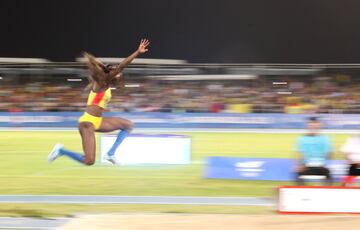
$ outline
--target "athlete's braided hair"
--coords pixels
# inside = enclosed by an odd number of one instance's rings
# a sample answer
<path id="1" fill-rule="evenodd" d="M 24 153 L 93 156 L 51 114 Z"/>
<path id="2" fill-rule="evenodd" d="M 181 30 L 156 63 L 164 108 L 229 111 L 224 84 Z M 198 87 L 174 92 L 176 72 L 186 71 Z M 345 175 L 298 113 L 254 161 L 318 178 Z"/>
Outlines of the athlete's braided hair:
<path id="1" fill-rule="evenodd" d="M 99 61 L 91 54 L 87 52 L 83 52 L 83 55 L 86 60 L 87 58 L 87 65 L 90 71 L 90 73 L 88 76 L 89 83 L 86 89 L 88 89 L 92 88 L 95 82 L 101 86 L 108 84 L 107 82 L 108 80 L 106 79 L 109 71 L 108 70 L 108 69 L 104 64 Z"/>

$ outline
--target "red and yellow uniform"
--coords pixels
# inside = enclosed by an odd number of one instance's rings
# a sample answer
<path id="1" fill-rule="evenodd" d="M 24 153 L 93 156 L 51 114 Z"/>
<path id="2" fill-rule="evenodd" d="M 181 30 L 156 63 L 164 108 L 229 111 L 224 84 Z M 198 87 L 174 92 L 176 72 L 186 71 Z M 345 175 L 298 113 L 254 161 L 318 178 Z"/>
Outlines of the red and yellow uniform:
<path id="1" fill-rule="evenodd" d="M 100 92 L 96 92 L 90 91 L 87 102 L 87 105 L 95 105 L 105 109 L 107 105 L 111 98 L 111 90 L 109 87 L 107 90 Z M 84 122 L 89 122 L 93 124 L 95 128 L 95 130 L 99 129 L 102 121 L 102 117 L 98 117 L 88 114 L 90 113 L 85 112 L 79 119 L 79 123 Z"/>

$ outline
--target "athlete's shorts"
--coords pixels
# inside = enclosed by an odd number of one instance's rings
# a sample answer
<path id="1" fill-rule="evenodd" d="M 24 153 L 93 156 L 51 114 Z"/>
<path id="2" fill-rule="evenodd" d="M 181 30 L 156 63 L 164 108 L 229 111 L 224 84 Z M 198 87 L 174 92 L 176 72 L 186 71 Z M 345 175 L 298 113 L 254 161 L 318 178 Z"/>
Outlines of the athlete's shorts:
<path id="1" fill-rule="evenodd" d="M 88 114 L 90 113 L 85 112 L 79 119 L 78 121 L 79 123 L 84 122 L 89 122 L 93 124 L 95 129 L 96 130 L 100 128 L 102 120 L 102 117 L 98 117 Z"/>

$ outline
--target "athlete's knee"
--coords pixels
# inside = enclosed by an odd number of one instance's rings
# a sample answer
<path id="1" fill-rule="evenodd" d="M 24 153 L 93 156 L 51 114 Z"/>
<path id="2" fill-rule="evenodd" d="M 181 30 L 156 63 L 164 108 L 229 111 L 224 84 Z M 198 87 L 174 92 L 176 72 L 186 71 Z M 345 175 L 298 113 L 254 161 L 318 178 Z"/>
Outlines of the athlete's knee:
<path id="1" fill-rule="evenodd" d="M 129 132 L 131 132 L 131 131 L 133 128 L 133 122 L 132 122 L 129 120 L 119 120 L 119 124 L 118 125 L 119 129 L 125 130 Z"/>
<path id="2" fill-rule="evenodd" d="M 84 164 L 90 166 L 94 164 L 95 162 L 95 158 L 91 157 L 85 157 L 84 162 Z"/>
<path id="3" fill-rule="evenodd" d="M 125 129 L 129 132 L 131 132 L 133 128 L 134 125 L 132 121 L 128 121 L 127 120 Z"/>
<path id="4" fill-rule="evenodd" d="M 89 166 L 94 165 L 95 161 L 91 160 L 92 161 L 85 161 L 87 160 L 84 161 L 85 165 Z"/>

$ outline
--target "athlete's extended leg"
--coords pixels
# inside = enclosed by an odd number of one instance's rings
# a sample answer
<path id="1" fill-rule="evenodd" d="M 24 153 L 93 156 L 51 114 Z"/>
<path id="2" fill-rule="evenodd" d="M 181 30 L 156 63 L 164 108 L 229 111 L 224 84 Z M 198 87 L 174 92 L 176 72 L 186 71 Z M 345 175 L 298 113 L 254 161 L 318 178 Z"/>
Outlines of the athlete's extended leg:
<path id="1" fill-rule="evenodd" d="M 62 145 L 61 144 L 57 144 L 54 148 L 52 152 L 50 154 L 48 158 L 50 163 L 51 162 L 60 156 L 64 155 L 70 157 L 70 158 L 79 162 L 87 165 L 91 165 L 94 164 L 95 160 L 96 143 L 95 139 L 94 128 L 92 124 L 88 122 L 83 122 L 79 124 L 79 129 L 82 139 L 83 151 L 84 149 L 85 156 L 79 153 L 74 152 L 64 149 Z"/>
<path id="2" fill-rule="evenodd" d="M 106 155 L 110 156 L 110 157 L 114 155 L 116 150 L 118 147 L 129 134 L 131 131 L 133 127 L 133 123 L 130 121 L 126 119 L 120 118 L 116 118 L 112 117 L 108 118 L 104 117 L 102 121 L 100 128 L 96 131 L 101 132 L 109 132 L 117 130 L 121 130 L 118 134 L 118 135 L 113 145 Z"/>

